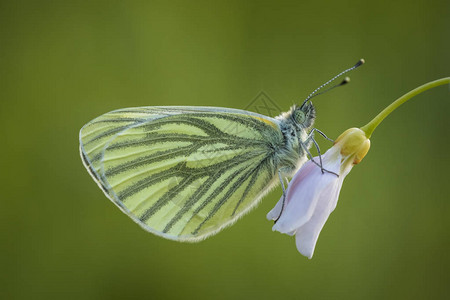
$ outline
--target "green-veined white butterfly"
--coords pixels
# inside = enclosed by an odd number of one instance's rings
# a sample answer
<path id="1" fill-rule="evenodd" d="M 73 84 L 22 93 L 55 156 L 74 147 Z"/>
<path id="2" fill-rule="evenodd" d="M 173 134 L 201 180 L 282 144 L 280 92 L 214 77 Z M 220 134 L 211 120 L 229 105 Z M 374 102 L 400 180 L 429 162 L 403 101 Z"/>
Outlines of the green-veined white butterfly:
<path id="1" fill-rule="evenodd" d="M 86 124 L 80 131 L 80 152 L 84 165 L 108 198 L 144 229 L 165 238 L 182 241 L 198 241 L 216 233 L 234 222 L 247 212 L 285 176 L 291 176 L 306 161 L 313 139 L 315 112 L 311 99 L 318 90 L 343 74 L 359 66 L 360 62 L 336 76 L 310 94 L 301 106 L 294 106 L 287 112 L 275 118 L 239 109 L 207 107 L 143 107 L 120 109 L 105 114 Z"/>

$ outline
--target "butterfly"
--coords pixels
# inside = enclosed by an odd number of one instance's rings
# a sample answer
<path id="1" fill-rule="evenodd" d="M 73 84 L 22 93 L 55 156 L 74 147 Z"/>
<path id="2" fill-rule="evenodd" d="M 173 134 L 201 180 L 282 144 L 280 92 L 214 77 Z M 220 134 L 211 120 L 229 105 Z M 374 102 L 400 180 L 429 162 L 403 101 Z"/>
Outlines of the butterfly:
<path id="1" fill-rule="evenodd" d="M 343 74 L 357 67 L 357 64 L 333 78 L 317 89 L 299 106 L 295 105 L 288 111 L 275 118 L 239 109 L 210 107 L 170 106 L 141 107 L 120 109 L 99 116 L 82 127 L 79 136 L 81 158 L 87 170 L 106 196 L 134 221 L 147 231 L 168 239 L 191 242 L 200 241 L 230 225 L 258 204 L 261 198 L 286 177 L 291 177 L 311 155 L 308 150 L 314 142 L 314 132 L 323 133 L 313 127 L 316 116 L 315 108 L 310 100 L 318 90 Z"/>

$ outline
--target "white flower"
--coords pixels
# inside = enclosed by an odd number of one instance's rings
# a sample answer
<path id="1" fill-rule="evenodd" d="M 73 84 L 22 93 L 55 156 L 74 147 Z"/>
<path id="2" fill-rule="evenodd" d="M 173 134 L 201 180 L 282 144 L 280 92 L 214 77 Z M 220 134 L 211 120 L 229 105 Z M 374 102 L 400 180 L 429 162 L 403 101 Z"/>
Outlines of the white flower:
<path id="1" fill-rule="evenodd" d="M 267 215 L 268 220 L 277 220 L 272 229 L 290 235 L 295 235 L 297 248 L 302 255 L 312 258 L 318 237 L 331 212 L 335 209 L 343 180 L 355 164 L 359 163 L 369 150 L 370 142 L 361 129 L 351 128 L 343 133 L 336 141 L 334 145 L 322 156 L 323 168 L 340 176 L 327 172 L 322 173 L 321 169 L 311 161 L 306 162 L 298 172 L 293 177 L 287 189 L 285 202 L 283 207 L 283 197 Z M 319 161 L 317 156 L 314 161 Z"/>

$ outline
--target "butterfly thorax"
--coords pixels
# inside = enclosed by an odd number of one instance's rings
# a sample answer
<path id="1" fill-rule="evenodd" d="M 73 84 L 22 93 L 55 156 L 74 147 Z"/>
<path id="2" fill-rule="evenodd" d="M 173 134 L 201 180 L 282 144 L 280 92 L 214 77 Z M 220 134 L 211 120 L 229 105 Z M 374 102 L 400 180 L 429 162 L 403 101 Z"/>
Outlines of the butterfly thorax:
<path id="1" fill-rule="evenodd" d="M 281 114 L 276 119 L 280 121 L 279 125 L 284 138 L 284 145 L 279 151 L 276 156 L 276 160 L 281 171 L 288 176 L 292 175 L 307 159 L 307 152 L 304 150 L 310 148 L 312 143 L 312 139 L 308 139 L 308 135 L 312 128 L 315 120 L 315 109 L 311 102 L 300 107 L 292 106 L 290 110 Z"/>

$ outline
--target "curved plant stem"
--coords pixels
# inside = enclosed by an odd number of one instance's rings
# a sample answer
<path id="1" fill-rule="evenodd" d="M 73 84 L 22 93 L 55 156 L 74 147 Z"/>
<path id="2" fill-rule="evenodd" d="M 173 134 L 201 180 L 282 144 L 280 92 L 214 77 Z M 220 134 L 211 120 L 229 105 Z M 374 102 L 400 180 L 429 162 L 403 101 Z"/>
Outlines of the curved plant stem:
<path id="1" fill-rule="evenodd" d="M 442 85 L 446 84 L 450 84 L 450 77 L 439 79 L 425 84 L 407 93 L 396 100 L 382 111 L 373 119 L 369 123 L 359 129 L 364 131 L 367 138 L 370 138 L 372 134 L 375 129 L 388 115 L 405 102 L 409 100 L 413 97 L 429 89 Z"/>

